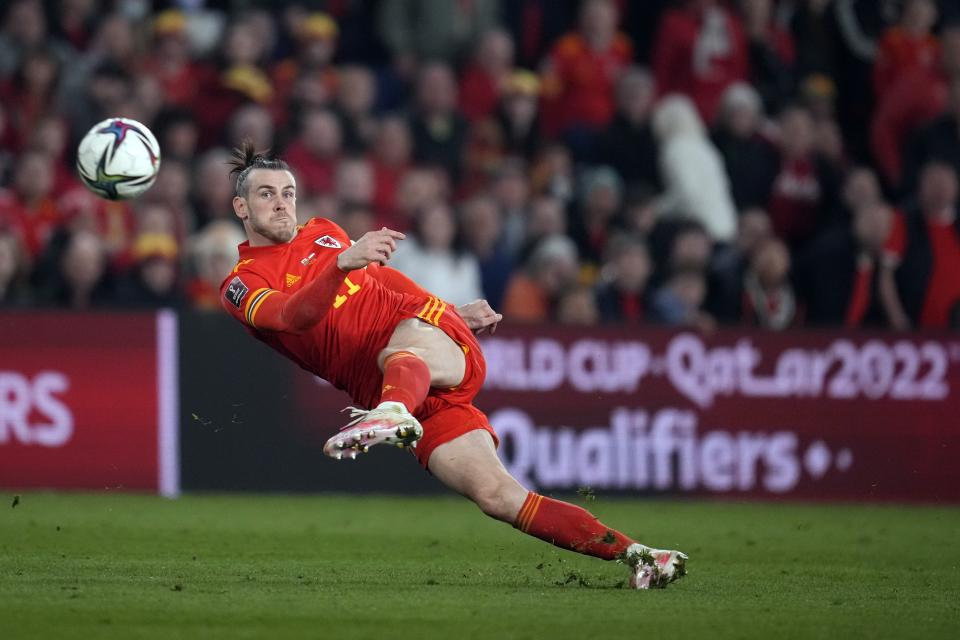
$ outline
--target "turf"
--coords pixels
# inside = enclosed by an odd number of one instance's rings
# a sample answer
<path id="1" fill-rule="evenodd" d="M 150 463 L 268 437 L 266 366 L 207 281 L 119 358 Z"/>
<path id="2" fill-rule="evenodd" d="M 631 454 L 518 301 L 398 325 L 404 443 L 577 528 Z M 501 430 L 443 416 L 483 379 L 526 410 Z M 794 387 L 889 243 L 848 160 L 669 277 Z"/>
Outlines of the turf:
<path id="1" fill-rule="evenodd" d="M 680 548 L 690 554 L 690 575 L 664 591 L 637 592 L 626 589 L 624 567 L 557 550 L 483 517 L 471 505 L 454 498 L 195 496 L 172 501 L 132 495 L 25 494 L 13 508 L 11 492 L 0 507 L 0 639 L 27 638 L 453 638 L 801 638 L 960 637 L 960 508 L 828 507 L 597 499 L 584 504 L 606 521 L 652 544 Z"/>

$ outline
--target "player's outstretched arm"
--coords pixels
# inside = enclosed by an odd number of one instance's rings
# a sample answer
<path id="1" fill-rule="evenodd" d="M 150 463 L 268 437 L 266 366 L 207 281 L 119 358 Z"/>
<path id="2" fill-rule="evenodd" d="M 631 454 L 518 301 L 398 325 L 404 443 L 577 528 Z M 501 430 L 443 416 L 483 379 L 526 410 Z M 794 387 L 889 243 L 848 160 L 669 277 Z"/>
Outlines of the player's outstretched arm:
<path id="1" fill-rule="evenodd" d="M 307 330 L 321 321 L 329 311 L 346 274 L 338 266 L 337 261 L 331 259 L 315 276 L 308 284 L 294 294 L 288 294 L 269 288 L 258 289 L 250 294 L 250 299 L 244 307 L 237 312 L 247 324 L 257 329 L 295 333 L 300 333 Z"/>
<path id="2" fill-rule="evenodd" d="M 383 264 L 388 261 L 396 247 L 396 241 L 405 238 L 402 233 L 386 229 L 366 234 L 357 242 L 339 254 L 336 260 L 325 264 L 320 272 L 305 286 L 294 294 L 287 294 L 271 289 L 257 290 L 248 304 L 244 319 L 249 324 L 259 329 L 296 333 L 304 332 L 322 321 L 332 306 L 345 274 L 373 263 Z"/>

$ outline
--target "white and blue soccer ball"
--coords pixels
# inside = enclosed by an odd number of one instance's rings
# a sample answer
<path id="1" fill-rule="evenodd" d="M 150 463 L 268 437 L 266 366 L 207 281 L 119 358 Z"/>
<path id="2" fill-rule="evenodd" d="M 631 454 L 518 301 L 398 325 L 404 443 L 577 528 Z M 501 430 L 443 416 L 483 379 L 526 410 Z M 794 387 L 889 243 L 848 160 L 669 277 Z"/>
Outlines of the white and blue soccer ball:
<path id="1" fill-rule="evenodd" d="M 156 179 L 160 164 L 160 147 L 154 135 L 145 125 L 129 118 L 115 117 L 103 121 L 92 127 L 80 142 L 77 158 L 77 168 L 84 185 L 98 196 L 111 200 L 118 200 L 136 198 L 150 188 Z"/>

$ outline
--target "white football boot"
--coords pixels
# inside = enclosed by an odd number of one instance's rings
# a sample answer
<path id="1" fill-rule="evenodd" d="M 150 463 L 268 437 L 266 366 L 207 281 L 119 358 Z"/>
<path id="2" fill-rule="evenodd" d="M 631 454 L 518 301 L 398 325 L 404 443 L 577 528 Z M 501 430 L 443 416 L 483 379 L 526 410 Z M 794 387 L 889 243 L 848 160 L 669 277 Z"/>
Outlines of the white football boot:
<path id="1" fill-rule="evenodd" d="M 335 459 L 356 459 L 358 454 L 367 452 L 371 446 L 383 443 L 390 444 L 400 447 L 414 447 L 423 434 L 423 429 L 418 420 L 412 416 L 401 402 L 383 402 L 371 411 L 348 406 L 344 411 L 350 410 L 353 420 L 325 443 L 323 450 L 326 455 Z"/>
<path id="2" fill-rule="evenodd" d="M 640 589 L 664 588 L 670 583 L 686 575 L 686 563 L 688 556 L 680 551 L 652 549 L 636 542 L 626 549 L 623 560 L 631 569 L 630 584 L 631 588 Z"/>

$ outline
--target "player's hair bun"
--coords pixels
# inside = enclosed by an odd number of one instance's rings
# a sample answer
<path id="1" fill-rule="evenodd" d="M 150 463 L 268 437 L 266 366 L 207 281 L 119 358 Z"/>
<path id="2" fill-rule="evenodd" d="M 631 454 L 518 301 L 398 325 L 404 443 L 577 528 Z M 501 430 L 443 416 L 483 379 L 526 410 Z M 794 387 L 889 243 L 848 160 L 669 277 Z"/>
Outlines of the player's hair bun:
<path id="1" fill-rule="evenodd" d="M 251 170 L 256 169 L 281 170 L 289 170 L 287 163 L 280 159 L 269 157 L 267 152 L 257 152 L 252 139 L 247 138 L 242 141 L 240 147 L 234 148 L 231 153 L 231 159 L 227 162 L 231 167 L 230 175 L 235 177 L 235 192 L 237 196 L 246 197 L 246 180 Z"/>
<path id="2" fill-rule="evenodd" d="M 246 169 L 266 159 L 263 153 L 258 153 L 251 139 L 247 138 L 242 141 L 240 147 L 234 148 L 231 153 L 231 158 L 227 163 L 232 167 L 231 171 L 231 175 L 240 173 Z"/>

